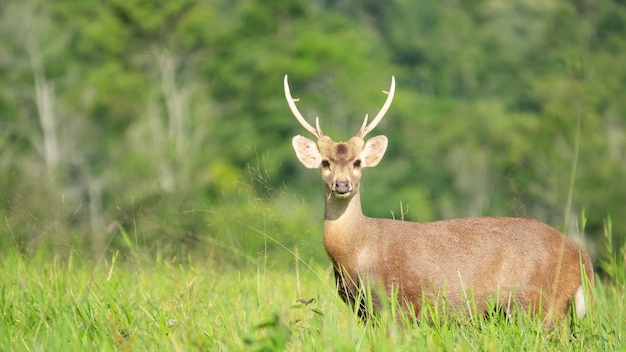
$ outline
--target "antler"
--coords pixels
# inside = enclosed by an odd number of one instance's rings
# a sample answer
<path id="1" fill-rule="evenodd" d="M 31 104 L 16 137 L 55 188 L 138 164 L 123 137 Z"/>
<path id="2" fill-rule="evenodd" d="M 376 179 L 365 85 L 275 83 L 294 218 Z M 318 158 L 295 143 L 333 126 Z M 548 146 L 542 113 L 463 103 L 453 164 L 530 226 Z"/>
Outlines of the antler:
<path id="1" fill-rule="evenodd" d="M 362 126 L 360 130 L 357 134 L 358 137 L 363 138 L 377 126 L 384 116 L 390 106 L 393 99 L 394 94 L 395 90 L 395 78 L 396 77 L 392 76 L 391 85 L 389 92 L 384 91 L 382 92 L 388 95 L 388 96 L 383 106 L 372 122 L 368 126 L 368 115 L 366 115 Z"/>
<path id="2" fill-rule="evenodd" d="M 285 75 L 284 80 L 284 85 L 285 95 L 289 106 L 291 111 L 298 121 L 306 130 L 312 134 L 318 139 L 322 138 L 324 135 L 320 127 L 319 122 L 319 117 L 316 117 L 316 128 L 313 128 L 304 118 L 297 108 L 295 103 L 300 99 L 294 99 L 291 95 L 288 83 L 288 77 L 289 76 Z"/>

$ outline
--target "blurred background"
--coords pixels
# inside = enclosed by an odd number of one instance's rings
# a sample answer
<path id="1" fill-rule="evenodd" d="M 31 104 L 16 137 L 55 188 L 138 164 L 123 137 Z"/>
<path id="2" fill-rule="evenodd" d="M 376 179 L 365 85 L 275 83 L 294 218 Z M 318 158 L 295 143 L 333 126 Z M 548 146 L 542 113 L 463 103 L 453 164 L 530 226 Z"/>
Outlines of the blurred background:
<path id="1" fill-rule="evenodd" d="M 367 215 L 422 221 L 489 215 L 536 217 L 584 243 L 595 258 L 600 254 L 608 217 L 612 220 L 614 243 L 624 243 L 626 192 L 626 5 L 624 1 L 592 0 L 355 1 L 213 0 L 120 0 L 82 1 L 4 0 L 0 6 L 0 250 L 79 252 L 98 261 L 133 248 L 151 256 L 197 260 L 234 267 L 262 261 L 293 261 L 294 252 L 307 261 L 326 261 L 322 241 L 323 198 L 319 173 L 301 167 L 292 150 L 291 137 L 306 133 L 288 111 L 281 80 L 288 73 L 293 96 L 300 99 L 299 108 L 312 123 L 318 115 L 325 133 L 337 140 L 346 140 L 357 132 L 366 114 L 374 115 L 382 105 L 393 74 L 397 79 L 396 97 L 386 117 L 372 135 L 386 134 L 391 143 L 380 166 L 367 170 L 362 187 L 364 211 Z"/>

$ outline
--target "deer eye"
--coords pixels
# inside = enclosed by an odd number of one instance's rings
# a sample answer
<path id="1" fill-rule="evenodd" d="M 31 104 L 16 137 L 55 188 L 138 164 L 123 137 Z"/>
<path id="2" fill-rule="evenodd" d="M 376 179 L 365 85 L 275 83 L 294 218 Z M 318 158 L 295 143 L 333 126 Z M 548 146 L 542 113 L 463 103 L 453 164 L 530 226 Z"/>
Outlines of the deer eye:
<path id="1" fill-rule="evenodd" d="M 357 168 L 361 167 L 361 160 L 357 159 L 354 163 L 353 165 L 356 169 Z"/>
<path id="2" fill-rule="evenodd" d="M 321 164 L 323 168 L 329 168 L 330 166 L 330 164 L 328 160 L 323 160 Z"/>

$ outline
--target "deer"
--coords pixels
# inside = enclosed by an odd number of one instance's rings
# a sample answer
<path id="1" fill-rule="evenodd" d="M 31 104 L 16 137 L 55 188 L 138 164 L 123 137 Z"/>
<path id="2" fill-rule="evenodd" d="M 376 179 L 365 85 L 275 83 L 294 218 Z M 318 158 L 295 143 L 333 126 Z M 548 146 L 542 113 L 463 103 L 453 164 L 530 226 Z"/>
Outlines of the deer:
<path id="1" fill-rule="evenodd" d="M 436 304 L 445 305 L 446 311 L 463 316 L 488 316 L 496 311 L 510 313 L 513 307 L 521 308 L 527 316 L 538 317 L 548 328 L 570 312 L 580 319 L 585 316 L 588 306 L 594 300 L 592 291 L 594 275 L 591 259 L 583 247 L 557 230 L 535 219 L 511 217 L 476 217 L 428 222 L 413 222 L 395 219 L 366 217 L 361 210 L 360 183 L 363 169 L 377 166 L 386 152 L 389 139 L 381 135 L 365 139 L 378 125 L 391 105 L 395 90 L 395 76 L 391 80 L 391 85 L 382 108 L 369 124 L 367 114 L 358 133 L 346 142 L 336 142 L 324 134 L 316 116 L 315 127 L 308 123 L 295 105 L 299 100 L 291 96 L 287 75 L 284 76 L 284 92 L 290 110 L 302 127 L 317 139 L 313 140 L 299 135 L 293 137 L 292 142 L 297 158 L 307 168 L 320 170 L 325 198 L 323 233 L 323 243 L 333 269 L 338 295 L 364 322 L 371 321 L 371 316 L 382 309 L 383 295 L 397 299 L 402 311 L 419 320 L 432 320 L 432 307 Z M 364 289 L 371 295 L 371 302 L 364 302 Z"/>

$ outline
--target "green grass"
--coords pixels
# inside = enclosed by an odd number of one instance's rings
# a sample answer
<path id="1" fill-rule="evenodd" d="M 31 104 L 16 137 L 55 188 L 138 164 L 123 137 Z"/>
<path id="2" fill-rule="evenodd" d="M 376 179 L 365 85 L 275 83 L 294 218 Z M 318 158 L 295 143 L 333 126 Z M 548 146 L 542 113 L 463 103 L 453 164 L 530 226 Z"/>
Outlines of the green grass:
<path id="1" fill-rule="evenodd" d="M 530 350 L 623 351 L 626 347 L 626 311 L 623 301 L 626 291 L 624 282 L 611 279 L 597 282 L 596 301 L 585 319 L 574 324 L 564 322 L 550 330 L 543 329 L 539 321 L 520 316 L 511 321 L 498 317 L 474 322 L 442 319 L 438 324 L 419 324 L 402 328 L 390 314 L 381 314 L 376 325 L 363 325 L 336 295 L 330 266 L 310 266 L 295 260 L 291 263 L 269 263 L 240 270 L 215 267 L 207 263 L 180 265 L 174 260 L 120 259 L 114 256 L 99 266 L 73 252 L 63 259 L 42 252 L 27 257 L 10 251 L 0 261 L 0 304 L 3 310 L 0 325 L 0 349 L 4 351 L 142 350 L 219 351 L 248 350 L 259 351 L 282 350 L 302 351 L 441 350 L 470 351 Z"/>

